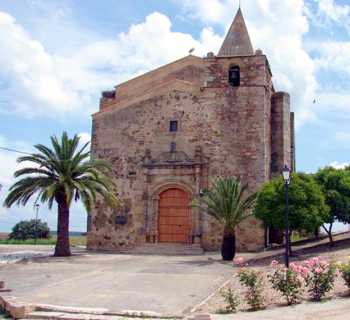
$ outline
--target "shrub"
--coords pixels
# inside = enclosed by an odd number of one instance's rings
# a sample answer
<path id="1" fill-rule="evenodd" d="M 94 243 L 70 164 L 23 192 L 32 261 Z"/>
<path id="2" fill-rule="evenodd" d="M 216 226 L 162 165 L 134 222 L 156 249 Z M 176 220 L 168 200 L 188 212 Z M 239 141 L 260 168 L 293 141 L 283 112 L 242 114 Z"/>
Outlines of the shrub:
<path id="1" fill-rule="evenodd" d="M 260 310 L 264 308 L 263 289 L 263 280 L 262 273 L 251 269 L 243 268 L 238 272 L 238 277 L 241 284 L 247 288 L 246 295 L 245 293 L 245 298 L 252 311 Z"/>
<path id="2" fill-rule="evenodd" d="M 227 305 L 226 304 L 225 312 L 228 313 L 233 313 L 237 312 L 238 307 L 240 303 L 240 300 L 237 294 L 235 294 L 233 290 L 230 287 L 229 289 L 221 291 L 221 295 L 224 299 Z"/>
<path id="3" fill-rule="evenodd" d="M 271 265 L 275 268 L 274 272 L 270 275 L 268 275 L 269 281 L 271 282 L 273 289 L 279 291 L 286 300 L 287 304 L 290 305 L 300 302 L 303 290 L 303 277 L 305 276 L 308 269 L 300 265 L 293 264 L 292 263 L 288 269 L 283 265 L 277 263 L 277 261 L 273 261 Z"/>
<path id="4" fill-rule="evenodd" d="M 50 230 L 47 224 L 48 223 L 43 222 L 39 219 L 38 221 L 37 219 L 37 225 L 35 219 L 33 219 L 29 221 L 22 221 L 18 223 L 13 227 L 12 231 L 9 235 L 9 239 L 14 240 L 21 240 L 34 239 L 35 237 L 35 233 L 37 234 L 37 238 L 40 239 L 48 239 L 50 236 Z"/>
<path id="5" fill-rule="evenodd" d="M 348 263 L 340 263 L 339 265 L 339 269 L 341 273 L 343 279 L 348 288 L 350 289 L 350 261 L 346 262 Z"/>
<path id="6" fill-rule="evenodd" d="M 307 275 L 305 275 L 305 279 L 307 287 L 308 287 L 308 291 L 312 299 L 316 301 L 320 301 L 324 297 L 326 293 L 333 289 L 336 271 L 336 266 L 325 261 L 320 259 L 319 257 L 315 257 L 304 262 L 303 264 L 308 270 Z"/>

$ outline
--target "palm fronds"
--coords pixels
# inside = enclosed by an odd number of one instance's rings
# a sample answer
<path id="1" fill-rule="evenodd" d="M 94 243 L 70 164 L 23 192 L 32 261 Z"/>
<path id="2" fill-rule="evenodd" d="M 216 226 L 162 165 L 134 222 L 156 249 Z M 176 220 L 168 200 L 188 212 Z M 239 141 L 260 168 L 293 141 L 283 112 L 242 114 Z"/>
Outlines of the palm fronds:
<path id="1" fill-rule="evenodd" d="M 75 135 L 71 140 L 65 131 L 60 139 L 55 136 L 51 137 L 52 149 L 41 144 L 35 145 L 36 153 L 18 158 L 19 163 L 23 162 L 32 164 L 32 166 L 23 168 L 18 170 L 14 173 L 15 178 L 21 178 L 11 186 L 9 193 L 5 200 L 4 205 L 10 208 L 13 204 L 22 205 L 26 205 L 30 198 L 36 195 L 36 201 L 47 203 L 50 209 L 59 194 L 64 194 L 68 206 L 70 206 L 71 202 L 81 200 L 87 211 L 91 211 L 93 204 L 96 200 L 97 195 L 102 196 L 110 206 L 117 206 L 117 200 L 115 194 L 115 185 L 110 177 L 111 169 L 110 165 L 102 160 L 90 160 L 90 151 L 87 150 L 89 143 L 79 148 L 79 136 Z"/>
<path id="2" fill-rule="evenodd" d="M 240 180 L 234 177 L 227 177 L 229 178 L 218 179 L 213 182 L 211 188 L 203 191 L 203 196 L 199 199 L 195 200 L 194 205 L 215 218 L 225 226 L 225 228 L 233 232 L 236 226 L 243 220 L 250 216 L 249 210 L 253 207 L 257 196 L 256 193 L 246 196 L 248 185 L 243 185 L 242 187 Z"/>

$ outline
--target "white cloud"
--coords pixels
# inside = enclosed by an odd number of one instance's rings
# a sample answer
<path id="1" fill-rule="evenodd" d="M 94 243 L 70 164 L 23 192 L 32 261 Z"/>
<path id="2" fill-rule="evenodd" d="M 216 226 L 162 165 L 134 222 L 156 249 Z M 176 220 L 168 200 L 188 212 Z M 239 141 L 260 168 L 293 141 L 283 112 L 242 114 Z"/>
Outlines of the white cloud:
<path id="1" fill-rule="evenodd" d="M 292 100 L 292 107 L 296 111 L 297 123 L 298 127 L 307 120 L 313 119 L 315 115 L 312 109 L 312 101 L 314 100 L 317 86 L 313 61 L 303 46 L 303 37 L 308 31 L 308 21 L 304 14 L 304 0 L 245 0 L 242 4 L 242 8 L 251 37 L 255 48 L 261 48 L 266 53 L 270 63 L 274 77 L 274 83 L 277 90 L 287 91 L 291 94 Z M 232 21 L 234 15 L 237 8 L 237 1 L 233 0 L 213 0 L 209 1 L 193 0 L 173 0 L 177 3 L 180 3 L 188 17 L 200 19 L 204 21 L 221 25 L 226 31 Z"/>
<path id="2" fill-rule="evenodd" d="M 233 9 L 233 1 L 227 0 L 221 1 L 223 0 L 209 0 L 205 1 L 199 0 L 172 0 L 176 3 L 181 3 L 183 8 L 184 12 L 188 17 L 202 20 L 205 23 L 222 23 L 222 19 L 226 20 L 232 18 L 232 10 L 227 10 L 229 7 Z"/>
<path id="3" fill-rule="evenodd" d="M 350 164 L 350 163 L 344 163 L 346 162 L 341 163 L 336 161 L 334 162 L 333 162 L 329 165 L 332 167 L 336 169 L 344 169 L 344 168 L 349 166 Z"/>
<path id="4" fill-rule="evenodd" d="M 350 42 L 325 41 L 313 45 L 312 48 L 318 54 L 318 58 L 315 59 L 316 67 L 321 70 L 329 70 L 341 73 L 346 73 L 350 78 Z"/>
<path id="5" fill-rule="evenodd" d="M 80 139 L 80 143 L 83 145 L 89 142 L 90 142 L 91 138 L 91 137 L 90 133 L 84 132 L 79 133 L 78 135 Z"/>
<path id="6" fill-rule="evenodd" d="M 0 76 L 7 79 L 8 93 L 14 103 L 17 112 L 29 114 L 38 114 L 43 113 L 47 107 L 52 111 L 56 111 L 60 109 L 63 111 L 69 111 L 70 107 L 77 103 L 78 97 L 75 92 L 69 89 L 61 80 L 58 76 L 54 58 L 48 54 L 42 44 L 32 39 L 28 33 L 19 25 L 15 21 L 13 17 L 0 11 L 0 37 L 1 41 L 0 52 Z M 4 110 L 7 106 L 0 106 L 0 109 Z M 26 98 L 29 99 L 29 106 L 26 102 Z"/>
<path id="7" fill-rule="evenodd" d="M 313 0 L 314 4 L 317 8 L 316 11 L 307 8 L 306 12 L 308 16 L 312 21 L 316 25 L 320 27 L 327 28 L 331 27 L 334 24 L 347 29 L 350 32 L 350 6 L 345 4 L 344 5 L 338 4 L 333 0 Z"/>
<path id="8" fill-rule="evenodd" d="M 198 41 L 189 34 L 171 31 L 171 20 L 161 13 L 155 12 L 146 17 L 145 21 L 137 25 L 132 25 L 128 32 L 119 34 L 115 39 L 99 40 L 68 53 L 49 53 L 43 44 L 33 38 L 13 17 L 0 11 L 0 40 L 2 44 L 0 48 L 0 78 L 6 79 L 7 88 L 2 96 L 9 97 L 0 107 L 1 112 L 17 112 L 21 115 L 32 116 L 42 115 L 55 117 L 68 112 L 76 112 L 88 114 L 97 109 L 99 92 L 109 88 L 120 82 L 181 57 L 185 56 L 192 47 L 196 47 L 196 54 L 202 55 L 211 50 L 210 46 L 217 46 L 221 39 L 216 36 L 211 28 L 204 28 Z"/>

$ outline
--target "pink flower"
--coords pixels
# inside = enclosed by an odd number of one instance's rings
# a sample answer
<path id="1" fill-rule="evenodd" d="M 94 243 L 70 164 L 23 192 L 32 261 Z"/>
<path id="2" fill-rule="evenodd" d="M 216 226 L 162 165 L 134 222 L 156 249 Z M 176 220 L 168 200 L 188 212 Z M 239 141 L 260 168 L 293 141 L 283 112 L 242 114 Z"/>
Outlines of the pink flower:
<path id="1" fill-rule="evenodd" d="M 236 257 L 238 258 L 235 258 L 233 262 L 235 264 L 233 265 L 239 266 L 243 266 L 244 264 L 244 258 L 240 257 Z"/>
<path id="2" fill-rule="evenodd" d="M 277 267 L 279 264 L 279 262 L 275 260 L 274 259 L 271 263 L 271 267 Z"/>
<path id="3" fill-rule="evenodd" d="M 318 274 L 322 273 L 322 269 L 320 268 L 315 268 L 315 273 Z"/>

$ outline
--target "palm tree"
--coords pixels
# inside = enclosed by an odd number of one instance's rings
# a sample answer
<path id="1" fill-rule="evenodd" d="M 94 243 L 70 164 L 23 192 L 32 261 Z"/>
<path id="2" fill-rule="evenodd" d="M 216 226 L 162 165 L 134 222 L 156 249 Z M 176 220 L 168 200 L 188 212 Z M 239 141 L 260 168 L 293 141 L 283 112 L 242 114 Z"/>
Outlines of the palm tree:
<path id="1" fill-rule="evenodd" d="M 30 155 L 18 158 L 18 163 L 27 162 L 31 162 L 32 166 L 21 169 L 14 173 L 15 178 L 22 177 L 10 187 L 9 193 L 5 200 L 4 205 L 10 208 L 13 204 L 22 205 L 26 205 L 30 198 L 36 195 L 35 204 L 39 201 L 43 203 L 47 202 L 50 210 L 56 201 L 58 208 L 57 239 L 54 256 L 71 256 L 69 240 L 69 212 L 72 201 L 82 201 L 89 214 L 97 196 L 101 196 L 109 206 L 113 207 L 117 205 L 117 200 L 113 192 L 115 186 L 111 179 L 107 175 L 111 170 L 110 166 L 104 161 L 90 159 L 90 151 L 86 150 L 89 144 L 87 142 L 83 147 L 79 148 L 80 137 L 76 134 L 71 140 L 65 131 L 60 140 L 55 136 L 51 137 L 52 149 L 40 144 L 34 146 L 37 152 Z"/>
<path id="2" fill-rule="evenodd" d="M 242 186 L 240 180 L 234 177 L 227 177 L 229 178 L 218 179 L 214 181 L 211 188 L 204 190 L 200 199 L 196 200 L 194 205 L 212 216 L 224 226 L 224 231 L 221 252 L 224 260 L 232 260 L 235 255 L 235 229 L 239 223 L 250 216 L 249 210 L 251 209 L 255 202 L 257 196 L 256 192 L 246 197 L 245 194 L 248 187 L 247 185 Z"/>

